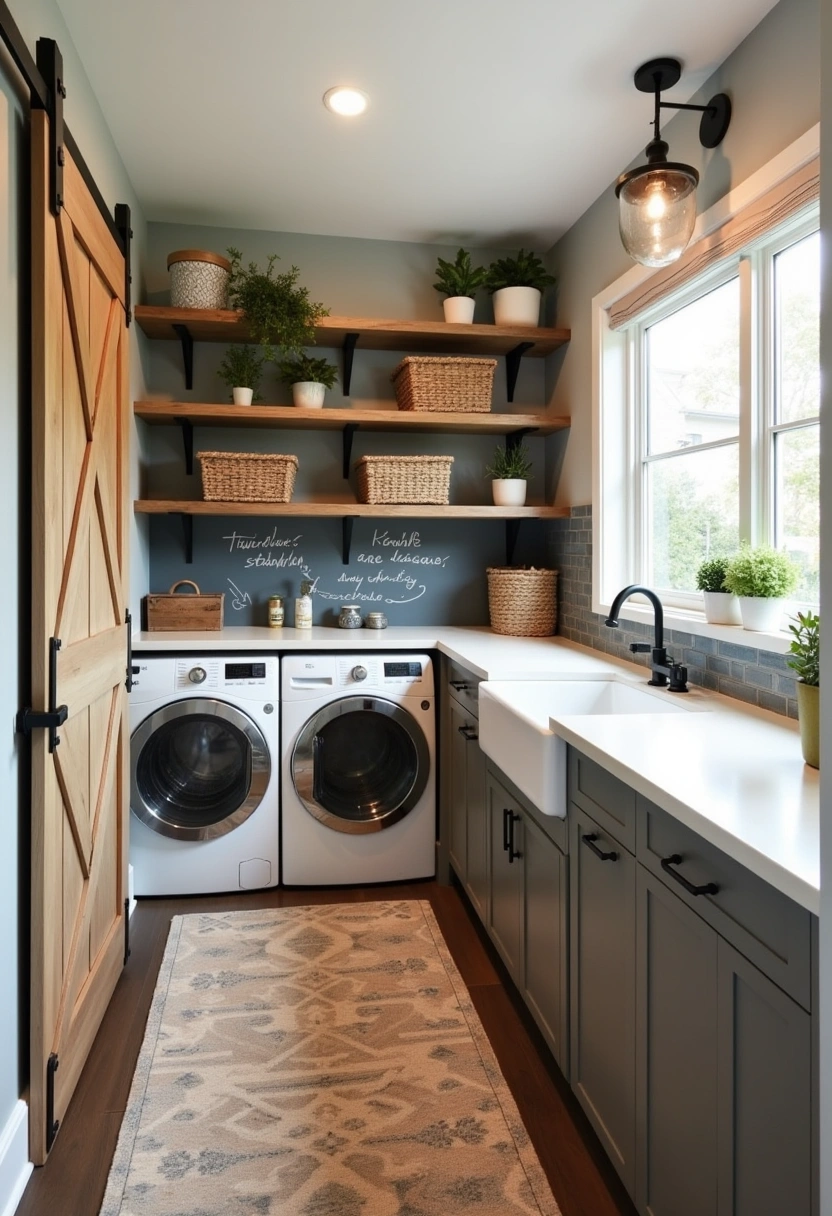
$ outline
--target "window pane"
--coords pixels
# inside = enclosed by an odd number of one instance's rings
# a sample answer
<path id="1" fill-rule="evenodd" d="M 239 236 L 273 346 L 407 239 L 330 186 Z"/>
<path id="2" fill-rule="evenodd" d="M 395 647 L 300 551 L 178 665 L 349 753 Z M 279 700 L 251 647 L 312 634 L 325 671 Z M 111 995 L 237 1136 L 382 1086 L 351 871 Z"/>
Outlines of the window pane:
<path id="1" fill-rule="evenodd" d="M 792 598 L 816 604 L 819 602 L 819 426 L 812 426 L 778 433 L 775 437 L 775 467 L 776 487 L 775 510 L 775 542 L 778 547 L 784 548 L 801 568 L 801 581 Z"/>
<path id="2" fill-rule="evenodd" d="M 819 341 L 820 233 L 814 233 L 775 256 L 776 393 L 775 416 L 777 422 L 795 421 L 819 415 L 820 404 Z"/>
<path id="3" fill-rule="evenodd" d="M 668 317 L 649 327 L 646 333 L 647 347 L 648 452 L 652 454 L 735 436 L 739 429 L 739 279 L 735 278 Z"/>
<path id="4" fill-rule="evenodd" d="M 722 448 L 682 455 L 651 463 L 648 467 L 648 517 L 651 584 L 660 588 L 694 592 L 696 571 L 701 561 L 714 556 L 734 553 L 739 546 L 738 445 L 734 444 Z"/>

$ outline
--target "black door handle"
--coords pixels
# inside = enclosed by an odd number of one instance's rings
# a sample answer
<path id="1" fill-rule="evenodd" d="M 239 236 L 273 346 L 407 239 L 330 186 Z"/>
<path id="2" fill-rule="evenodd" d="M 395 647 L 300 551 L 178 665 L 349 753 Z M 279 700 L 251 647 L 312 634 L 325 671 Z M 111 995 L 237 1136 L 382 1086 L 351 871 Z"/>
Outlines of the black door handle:
<path id="1" fill-rule="evenodd" d="M 472 687 L 471 684 L 464 682 L 451 680 L 449 682 L 451 687 L 460 692 L 467 691 Z"/>
<path id="2" fill-rule="evenodd" d="M 503 808 L 503 848 L 505 852 L 509 851 L 510 845 L 510 830 L 511 832 L 510 821 L 511 811 L 507 808 Z"/>
<path id="3" fill-rule="evenodd" d="M 680 865 L 684 859 L 678 854 L 674 854 L 661 860 L 661 867 L 692 896 L 711 895 L 717 894 L 719 890 L 718 885 L 712 882 L 701 885 L 695 885 L 672 867 Z"/>
<path id="4" fill-rule="evenodd" d="M 597 833 L 582 834 L 582 840 L 597 857 L 603 861 L 617 861 L 618 857 L 618 853 L 614 851 L 604 851 L 599 848 L 595 842 L 598 838 Z"/>
<path id="5" fill-rule="evenodd" d="M 458 727 L 458 732 L 468 741 L 476 741 L 478 738 L 475 728 L 467 724 Z"/>
<path id="6" fill-rule="evenodd" d="M 514 823 L 520 821 L 521 815 L 509 811 L 509 855 L 508 859 L 510 864 L 516 859 L 521 858 L 521 852 L 515 849 L 514 840 Z"/>

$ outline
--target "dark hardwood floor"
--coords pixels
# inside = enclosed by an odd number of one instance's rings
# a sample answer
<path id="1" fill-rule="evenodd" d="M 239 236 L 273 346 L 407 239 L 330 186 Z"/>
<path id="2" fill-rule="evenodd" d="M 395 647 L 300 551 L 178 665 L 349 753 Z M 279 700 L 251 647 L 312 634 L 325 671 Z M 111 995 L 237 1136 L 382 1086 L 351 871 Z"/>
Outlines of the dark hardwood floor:
<path id="1" fill-rule="evenodd" d="M 17 1216 L 96 1216 L 100 1207 L 172 915 L 205 910 L 286 906 L 328 902 L 357 902 L 392 898 L 429 900 L 487 1033 L 564 1216 L 634 1216 L 636 1212 L 531 1019 L 521 1003 L 465 899 L 456 888 L 423 882 L 366 888 L 286 889 L 238 895 L 140 900 L 131 922 L 131 957 L 121 977 L 47 1164 L 35 1170 L 18 1208 Z"/>

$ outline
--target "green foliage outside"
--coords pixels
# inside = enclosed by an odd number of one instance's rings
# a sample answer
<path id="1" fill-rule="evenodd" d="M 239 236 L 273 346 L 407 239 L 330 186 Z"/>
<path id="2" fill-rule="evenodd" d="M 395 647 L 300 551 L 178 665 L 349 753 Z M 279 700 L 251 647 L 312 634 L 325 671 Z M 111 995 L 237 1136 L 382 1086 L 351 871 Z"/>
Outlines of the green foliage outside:
<path id="1" fill-rule="evenodd" d="M 486 467 L 486 475 L 494 480 L 511 479 L 528 479 L 532 469 L 532 464 L 526 447 L 522 442 L 515 447 L 496 447 L 492 465 Z"/>
<path id="2" fill-rule="evenodd" d="M 725 574 L 725 583 L 729 591 L 739 596 L 762 598 L 779 598 L 789 595 L 797 585 L 799 574 L 797 566 L 784 552 L 763 546 L 753 548 L 744 544 L 737 555 L 731 560 Z"/>
<path id="3" fill-rule="evenodd" d="M 435 290 L 448 297 L 474 297 L 476 292 L 485 285 L 487 273 L 485 267 L 472 267 L 470 253 L 461 247 L 454 262 L 438 258 L 436 273 L 438 281 L 433 285 Z"/>
<path id="4" fill-rule="evenodd" d="M 244 312 L 252 337 L 260 345 L 265 361 L 276 362 L 278 349 L 285 356 L 300 355 L 305 347 L 315 344 L 315 325 L 330 311 L 321 304 L 310 301 L 307 288 L 298 286 L 299 270 L 296 266 L 280 274 L 274 273 L 278 255 L 268 256 L 265 272 L 260 270 L 254 261 L 243 266 L 241 251 L 229 246 L 228 252 L 232 267 L 229 285 L 229 299 L 232 307 Z"/>
<path id="5" fill-rule="evenodd" d="M 327 389 L 332 389 L 337 380 L 338 376 L 336 367 L 324 358 L 315 358 L 303 353 L 279 363 L 279 374 L 283 383 L 290 385 L 300 382 L 315 382 L 324 384 Z"/>
<path id="6" fill-rule="evenodd" d="M 488 269 L 486 281 L 487 290 L 491 293 L 509 286 L 524 286 L 536 288 L 542 291 L 547 287 L 555 284 L 556 280 L 546 269 L 540 257 L 532 252 L 520 249 L 515 258 L 509 257 L 494 260 Z"/>
<path id="7" fill-rule="evenodd" d="M 806 685 L 819 686 L 819 674 L 820 616 L 810 611 L 797 614 L 796 623 L 789 623 L 789 629 L 793 636 L 789 650 L 792 657 L 787 660 L 788 664 Z"/>
<path id="8" fill-rule="evenodd" d="M 652 547 L 653 567 L 651 578 L 659 587 L 692 591 L 695 581 L 695 574 L 702 562 L 717 554 L 733 554 L 739 546 L 738 512 L 738 486 L 735 478 L 724 483 L 719 489 L 703 494 L 696 478 L 687 471 L 677 472 L 671 467 L 675 460 L 657 462 L 652 483 Z"/>
<path id="9" fill-rule="evenodd" d="M 246 387 L 254 390 L 255 400 L 259 400 L 258 391 L 265 359 L 257 353 L 256 347 L 248 345 L 231 345 L 227 350 L 217 370 L 217 375 L 229 388 Z"/>
<path id="10" fill-rule="evenodd" d="M 710 593 L 722 593 L 728 591 L 723 582 L 730 559 L 726 557 L 716 557 L 702 562 L 697 572 L 696 579 L 697 588 L 702 591 Z"/>

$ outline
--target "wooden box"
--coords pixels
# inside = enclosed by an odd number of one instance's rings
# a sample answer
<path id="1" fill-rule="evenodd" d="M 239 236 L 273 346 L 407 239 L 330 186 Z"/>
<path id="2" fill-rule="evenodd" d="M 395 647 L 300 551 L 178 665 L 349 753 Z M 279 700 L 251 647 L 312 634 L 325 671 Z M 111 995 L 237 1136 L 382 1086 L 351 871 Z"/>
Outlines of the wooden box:
<path id="1" fill-rule="evenodd" d="M 178 580 L 166 594 L 148 594 L 145 598 L 147 631 L 221 630 L 223 626 L 224 593 L 201 593 L 197 584 L 190 580 Z M 194 593 L 177 593 L 177 589 L 183 586 L 192 587 Z"/>

